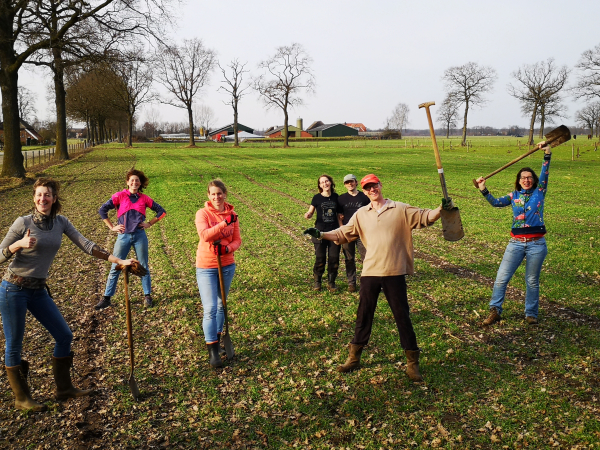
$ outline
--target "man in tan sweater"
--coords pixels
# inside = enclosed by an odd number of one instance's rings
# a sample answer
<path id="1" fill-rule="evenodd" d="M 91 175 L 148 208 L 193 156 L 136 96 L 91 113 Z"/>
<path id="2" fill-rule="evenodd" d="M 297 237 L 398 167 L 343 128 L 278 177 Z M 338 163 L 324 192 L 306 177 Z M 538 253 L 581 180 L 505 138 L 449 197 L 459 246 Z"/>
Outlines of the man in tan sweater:
<path id="1" fill-rule="evenodd" d="M 383 290 L 394 316 L 400 336 L 401 344 L 408 360 L 407 373 L 412 381 L 423 381 L 419 369 L 419 348 L 410 318 L 405 277 L 414 273 L 412 233 L 412 229 L 425 227 L 434 223 L 440 216 L 441 206 L 433 210 L 414 207 L 407 204 L 386 199 L 382 196 L 382 184 L 376 175 L 368 174 L 361 181 L 362 188 L 372 203 L 359 209 L 348 223 L 333 231 L 322 232 L 313 228 L 306 229 L 305 233 L 319 239 L 326 239 L 342 244 L 353 241 L 360 237 L 367 250 L 366 259 L 364 260 L 360 288 L 360 296 L 354 337 L 350 344 L 349 357 L 345 363 L 337 368 L 341 372 L 348 372 L 359 367 L 362 350 L 369 340 L 379 293 Z"/>

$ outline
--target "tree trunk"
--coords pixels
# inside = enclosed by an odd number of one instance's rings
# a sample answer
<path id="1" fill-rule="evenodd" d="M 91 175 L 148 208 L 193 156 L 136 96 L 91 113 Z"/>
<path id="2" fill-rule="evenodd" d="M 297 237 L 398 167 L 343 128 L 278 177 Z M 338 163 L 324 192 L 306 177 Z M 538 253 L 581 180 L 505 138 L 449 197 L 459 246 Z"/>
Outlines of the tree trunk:
<path id="1" fill-rule="evenodd" d="M 62 52 L 60 48 L 52 48 L 54 64 L 53 70 L 54 74 L 55 106 L 56 106 L 56 150 L 55 157 L 59 160 L 69 160 L 67 142 L 66 117 L 66 93 L 64 83 L 64 69 L 62 57 Z"/>
<path id="2" fill-rule="evenodd" d="M 462 139 L 461 146 L 466 146 L 467 125 L 467 119 L 469 106 L 467 101 L 465 104 L 464 120 L 462 134 Z"/>
<path id="3" fill-rule="evenodd" d="M 18 103 L 18 69 L 15 65 L 15 61 L 12 36 L 12 27 L 8 27 L 0 31 L 0 86 L 2 99 L 4 154 L 1 176 L 6 177 L 15 177 L 24 178 L 26 173 L 23 163 L 23 157 L 21 149 L 20 130 L 20 123 Z M 4 28 L 5 24 L 0 23 L 0 28 Z"/>
<path id="4" fill-rule="evenodd" d="M 533 109 L 532 116 L 530 123 L 530 126 L 528 138 L 528 145 L 533 145 L 534 139 L 533 140 L 534 129 L 535 119 L 537 115 L 537 113 L 538 103 L 536 102 Z"/>
<path id="5" fill-rule="evenodd" d="M 544 134 L 545 120 L 545 108 L 543 104 L 540 109 L 540 127 L 539 138 L 542 139 L 543 139 Z"/>
<path id="6" fill-rule="evenodd" d="M 127 140 L 126 147 L 133 147 L 132 143 L 133 123 L 133 114 L 129 113 L 128 112 L 127 119 L 128 135 Z"/>
<path id="7" fill-rule="evenodd" d="M 237 103 L 237 99 L 234 99 L 234 103 L 233 107 L 234 111 L 234 121 L 233 125 L 234 133 L 234 147 L 239 147 L 238 130 L 238 114 Z"/>
<path id="8" fill-rule="evenodd" d="M 192 106 L 191 102 L 187 105 L 189 124 L 189 146 L 191 147 L 195 147 L 194 132 L 193 114 L 192 110 Z"/>
<path id="9" fill-rule="evenodd" d="M 282 131 L 282 133 L 284 137 L 284 142 L 283 146 L 284 148 L 288 148 L 289 147 L 289 143 L 288 120 L 288 114 L 287 107 L 288 105 L 287 100 L 284 105 L 286 106 L 283 108 L 284 116 L 284 127 Z"/>
<path id="10" fill-rule="evenodd" d="M 448 140 L 449 136 L 449 132 L 450 128 L 449 123 L 446 130 L 446 137 Z"/>

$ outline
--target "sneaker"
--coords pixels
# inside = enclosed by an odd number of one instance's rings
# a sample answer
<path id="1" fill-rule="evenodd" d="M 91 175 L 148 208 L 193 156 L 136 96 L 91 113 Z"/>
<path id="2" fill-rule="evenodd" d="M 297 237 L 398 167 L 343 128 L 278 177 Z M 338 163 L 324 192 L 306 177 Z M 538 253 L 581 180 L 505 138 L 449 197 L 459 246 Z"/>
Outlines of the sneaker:
<path id="1" fill-rule="evenodd" d="M 537 325 L 539 323 L 537 318 L 536 317 L 528 316 L 527 315 L 526 320 L 529 325 Z"/>
<path id="2" fill-rule="evenodd" d="M 483 321 L 482 325 L 487 326 L 488 326 L 500 320 L 501 316 L 497 308 L 493 306 L 490 310 L 489 316 Z"/>
<path id="3" fill-rule="evenodd" d="M 102 310 L 106 308 L 111 306 L 111 297 L 107 296 L 103 296 L 102 298 L 94 307 L 95 310 Z"/>
<path id="4" fill-rule="evenodd" d="M 150 294 L 146 294 L 148 295 L 145 295 L 145 299 L 144 303 L 145 307 L 152 307 L 153 305 L 153 303 L 152 298 Z"/>
<path id="5" fill-rule="evenodd" d="M 351 292 L 356 292 L 357 288 L 356 284 L 354 283 L 350 283 L 348 286 L 348 291 Z"/>

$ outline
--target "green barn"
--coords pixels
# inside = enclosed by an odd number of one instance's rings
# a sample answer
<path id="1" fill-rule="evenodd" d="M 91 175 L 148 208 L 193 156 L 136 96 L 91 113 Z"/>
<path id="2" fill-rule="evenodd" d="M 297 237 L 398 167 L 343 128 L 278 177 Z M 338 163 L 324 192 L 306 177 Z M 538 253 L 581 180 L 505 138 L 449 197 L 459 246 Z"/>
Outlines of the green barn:
<path id="1" fill-rule="evenodd" d="M 322 122 L 318 121 L 312 124 L 306 131 L 314 137 L 337 137 L 358 136 L 358 130 L 341 123 L 331 124 L 323 124 Z"/>

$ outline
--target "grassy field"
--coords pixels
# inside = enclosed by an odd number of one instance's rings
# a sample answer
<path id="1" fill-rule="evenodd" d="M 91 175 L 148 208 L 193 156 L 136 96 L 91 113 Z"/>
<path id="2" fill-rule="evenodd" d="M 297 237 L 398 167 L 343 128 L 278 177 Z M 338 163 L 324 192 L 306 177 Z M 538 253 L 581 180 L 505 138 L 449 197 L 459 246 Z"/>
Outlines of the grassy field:
<path id="1" fill-rule="evenodd" d="M 545 213 L 549 251 L 541 276 L 540 326 L 527 326 L 523 320 L 524 270 L 520 268 L 510 285 L 502 322 L 487 329 L 478 326 L 487 311 L 493 280 L 509 236 L 511 211 L 490 207 L 470 181 L 494 170 L 527 150 L 516 143 L 524 138 L 472 138 L 468 153 L 456 140 L 439 140 L 449 193 L 460 208 L 466 238 L 454 244 L 443 240 L 440 225 L 414 232 L 416 274 L 408 278 L 412 317 L 422 354 L 420 366 L 426 382 L 413 385 L 404 374 L 405 361 L 391 312 L 382 296 L 361 370 L 341 375 L 334 368 L 347 357 L 347 345 L 353 333 L 358 294 L 347 293 L 343 274 L 339 279 L 339 293 L 312 292 L 313 248 L 301 231 L 312 223 L 303 218 L 322 172 L 332 175 L 343 193 L 342 177 L 349 172 L 361 177 L 374 171 L 382 180 L 384 196 L 422 207 L 437 207 L 442 197 L 430 139 L 296 144 L 290 150 L 250 144 L 238 149 L 218 144 L 203 144 L 197 149 L 185 149 L 175 144 L 137 144 L 133 150 L 114 145 L 100 148 L 72 162 L 44 172 L 64 182 L 65 213 L 86 236 L 111 249 L 114 242 L 95 211 L 114 192 L 125 187 L 124 172 L 134 165 L 152 180 L 146 192 L 167 209 L 167 218 L 149 230 L 151 267 L 156 307 L 144 310 L 139 280 L 132 281 L 137 377 L 143 401 L 133 404 L 126 382 L 129 372 L 122 285 L 111 308 L 97 314 L 92 308 L 103 291 L 108 266 L 80 253 L 66 240 L 49 277 L 55 298 L 76 336 L 78 384 L 99 389 L 96 396 L 60 404 L 51 400 L 50 338 L 37 323 L 29 319 L 24 354 L 34 367 L 32 381 L 37 398 L 49 402 L 50 413 L 26 414 L 14 411 L 6 377 L 1 375 L 0 445 L 10 448 L 300 448 L 322 449 L 475 448 L 600 448 L 600 355 L 599 270 L 600 264 L 600 190 L 597 186 L 600 158 L 591 141 L 575 141 L 581 155 L 572 162 L 570 143 L 554 150 Z M 229 199 L 240 216 L 243 245 L 236 253 L 237 269 L 229 298 L 230 328 L 238 356 L 217 372 L 208 366 L 201 325 L 202 310 L 195 280 L 194 259 L 198 241 L 193 216 L 206 200 L 206 185 L 213 177 L 221 177 L 230 189 Z M 0 215 L 0 231 L 3 236 L 14 219 L 31 208 L 31 189 L 27 186 L 0 193 L 4 214 Z M 543 156 L 539 153 L 488 180 L 488 189 L 498 197 L 510 191 L 518 168 L 528 165 L 539 173 Z"/>

